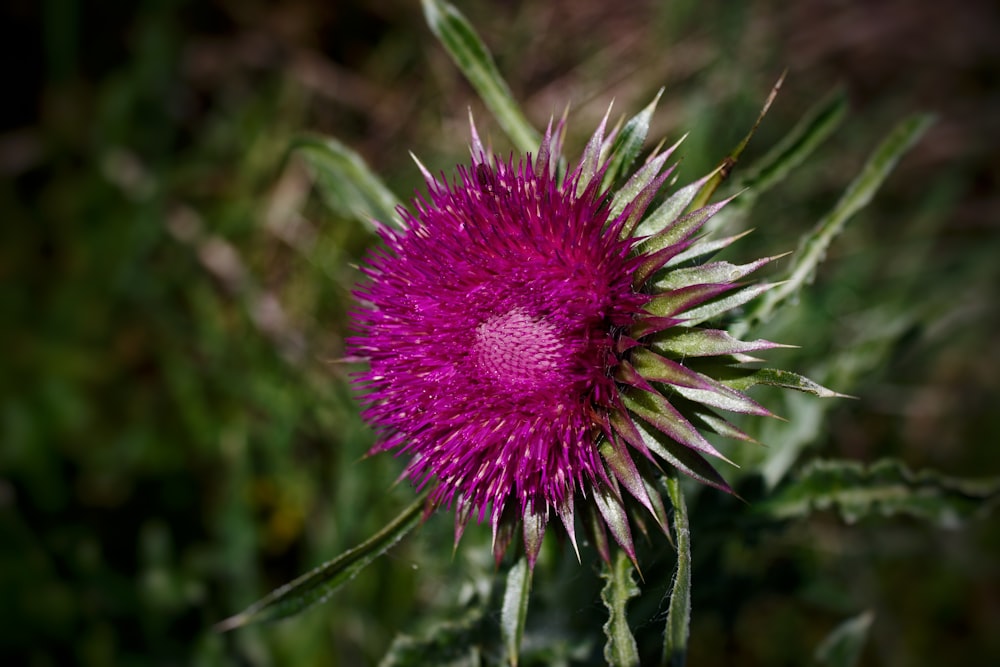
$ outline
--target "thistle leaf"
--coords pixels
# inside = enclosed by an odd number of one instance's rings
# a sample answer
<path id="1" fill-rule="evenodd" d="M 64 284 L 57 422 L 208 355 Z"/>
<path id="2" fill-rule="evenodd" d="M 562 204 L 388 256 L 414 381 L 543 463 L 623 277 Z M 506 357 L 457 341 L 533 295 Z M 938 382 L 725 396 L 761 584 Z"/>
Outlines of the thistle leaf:
<path id="1" fill-rule="evenodd" d="M 986 514 L 1000 498 L 1000 478 L 982 479 L 961 479 L 944 476 L 934 471 L 912 472 L 897 460 L 885 459 L 866 467 L 854 461 L 823 460 L 810 463 L 798 475 L 758 508 L 760 512 L 782 519 L 804 517 L 815 511 L 835 509 L 846 522 L 852 523 L 871 515 L 891 516 L 902 514 L 924 519 L 943 527 L 956 527 L 964 520 L 981 513 Z"/>
<path id="2" fill-rule="evenodd" d="M 634 421 L 634 432 L 640 436 L 642 445 L 665 461 L 685 474 L 700 482 L 728 493 L 732 491 L 728 484 L 707 460 L 696 451 L 683 445 L 653 429 L 647 427 L 640 421 Z"/>
<path id="3" fill-rule="evenodd" d="M 720 380 L 723 384 L 739 391 L 743 391 L 757 384 L 763 384 L 801 391 L 825 398 L 850 398 L 845 395 L 831 390 L 805 377 L 790 371 L 770 368 L 755 369 L 732 366 L 726 366 L 713 371 L 712 375 Z"/>
<path id="4" fill-rule="evenodd" d="M 627 122 L 615 139 L 611 147 L 607 166 L 601 188 L 602 192 L 608 190 L 619 175 L 625 173 L 638 155 L 645 141 L 652 115 L 664 90 L 662 87 L 651 103 Z"/>
<path id="5" fill-rule="evenodd" d="M 542 542 L 546 529 L 548 517 L 546 512 L 537 512 L 531 502 L 526 506 L 522 524 L 522 533 L 525 551 L 530 567 L 533 569 L 538 554 L 541 548 Z"/>
<path id="6" fill-rule="evenodd" d="M 712 262 L 693 267 L 673 270 L 666 273 L 654 286 L 657 291 L 674 290 L 689 286 L 710 283 L 731 283 L 737 281 L 758 270 L 769 263 L 788 254 L 784 254 L 764 258 L 742 265 L 735 265 L 725 261 Z"/>
<path id="7" fill-rule="evenodd" d="M 590 535 L 594 541 L 594 545 L 602 559 L 605 563 L 610 564 L 611 560 L 611 555 L 610 546 L 607 536 L 605 524 L 594 503 L 583 503 L 584 518 Z"/>
<path id="8" fill-rule="evenodd" d="M 599 170 L 601 162 L 601 149 L 605 141 L 604 137 L 608 119 L 611 111 L 610 104 L 604 116 L 589 140 L 582 154 L 576 173 L 578 177 L 576 189 L 577 195 L 581 196 Z"/>
<path id="9" fill-rule="evenodd" d="M 703 389 L 709 389 L 712 385 L 702 375 L 679 363 L 661 356 L 645 348 L 636 348 L 631 355 L 631 363 L 637 374 L 648 380 L 668 383 L 674 386 L 682 386 Z"/>
<path id="10" fill-rule="evenodd" d="M 603 627 L 607 640 L 604 650 L 604 658 L 607 664 L 616 667 L 633 667 L 640 664 L 637 644 L 629 626 L 626 614 L 626 607 L 629 599 L 637 596 L 640 592 L 632 576 L 632 564 L 623 552 L 619 551 L 615 557 L 614 564 L 606 564 L 602 576 L 607 582 L 602 590 L 601 598 L 609 614 L 608 620 Z"/>
<path id="11" fill-rule="evenodd" d="M 836 205 L 801 241 L 787 275 L 787 280 L 761 300 L 743 319 L 730 329 L 736 336 L 741 335 L 753 326 L 770 318 L 777 309 L 789 302 L 807 283 L 811 282 L 831 243 L 841 232 L 850 218 L 869 203 L 878 189 L 903 155 L 916 143 L 932 123 L 932 116 L 925 114 L 917 114 L 906 119 L 897 125 L 877 148 Z"/>
<path id="12" fill-rule="evenodd" d="M 729 388 L 719 383 L 714 383 L 710 389 L 703 389 L 678 386 L 672 387 L 676 392 L 687 399 L 706 406 L 732 412 L 760 416 L 775 417 L 772 413 L 755 401 L 738 391 Z"/>
<path id="13" fill-rule="evenodd" d="M 618 437 L 611 440 L 603 439 L 598 449 L 613 475 L 630 493 L 637 500 L 655 516 L 656 512 L 647 493 L 646 487 L 634 461 L 629 454 L 625 445 Z"/>
<path id="14" fill-rule="evenodd" d="M 564 502 L 555 509 L 564 527 L 567 535 L 573 547 L 578 563 L 581 560 L 575 530 L 575 512 L 573 495 L 569 494 Z"/>
<path id="15" fill-rule="evenodd" d="M 637 372 L 637 371 L 627 360 L 622 360 L 615 369 L 614 373 L 614 377 L 617 382 L 642 390 L 650 392 L 657 392 L 656 388 L 651 384 L 647 378 Z"/>
<path id="16" fill-rule="evenodd" d="M 689 309 L 736 287 L 736 285 L 725 283 L 715 283 L 696 284 L 664 292 L 655 296 L 645 304 L 645 311 L 659 317 L 670 317 L 677 316 Z"/>
<path id="17" fill-rule="evenodd" d="M 633 234 L 636 238 L 651 236 L 659 234 L 678 219 L 689 206 L 694 197 L 704 184 L 716 172 L 712 173 L 678 190 L 655 209 L 635 230 Z M 668 234 L 665 240 L 665 245 L 676 243 L 679 239 L 676 235 Z"/>
<path id="18" fill-rule="evenodd" d="M 521 153 L 533 153 L 538 149 L 540 137 L 527 120 L 497 68 L 488 49 L 466 18 L 451 4 L 442 0 L 422 0 L 424 15 L 431 30 L 448 52 L 455 63 L 476 90 L 503 130 Z"/>
<path id="19" fill-rule="evenodd" d="M 686 412 L 690 415 L 693 424 L 727 438 L 756 444 L 760 444 L 757 440 L 701 404 L 692 403 Z"/>
<path id="20" fill-rule="evenodd" d="M 874 619 L 874 613 L 868 610 L 855 617 L 848 619 L 836 627 L 821 643 L 817 648 L 815 654 L 816 662 L 827 667 L 854 667 L 859 659 Z"/>
<path id="21" fill-rule="evenodd" d="M 615 540 L 638 567 L 635 558 L 635 549 L 631 533 L 628 516 L 619 494 L 617 488 L 609 488 L 603 484 L 595 484 L 592 492 L 594 503 Z"/>
<path id="22" fill-rule="evenodd" d="M 352 578 L 373 560 L 384 553 L 419 523 L 426 506 L 426 493 L 424 493 L 383 529 L 368 540 L 274 591 L 238 614 L 215 625 L 216 632 L 225 632 L 257 622 L 278 620 L 294 615 L 326 600 L 341 585 Z"/>
<path id="23" fill-rule="evenodd" d="M 665 267 L 670 267 L 701 258 L 711 256 L 747 235 L 754 230 L 747 230 L 740 233 L 722 238 L 709 241 L 701 239 L 694 243 L 687 249 L 670 259 L 665 265 Z"/>
<path id="24" fill-rule="evenodd" d="M 669 152 L 665 152 L 651 160 L 634 174 L 614 195 L 609 218 L 615 219 L 626 210 L 630 210 L 629 217 L 623 225 L 623 231 L 626 236 L 630 235 L 658 189 L 669 176 L 673 168 L 663 171 L 663 165 L 669 157 Z"/>
<path id="25" fill-rule="evenodd" d="M 674 475 L 667 477 L 665 481 L 669 497 L 674 509 L 674 525 L 676 534 L 677 554 L 677 566 L 673 582 L 664 635 L 664 644 L 661 664 L 665 667 L 682 667 L 685 663 L 691 611 L 691 564 L 690 535 L 687 510 L 678 478 Z"/>
<path id="26" fill-rule="evenodd" d="M 683 314 L 685 319 L 679 326 L 689 327 L 697 325 L 726 313 L 753 300 L 759 296 L 779 287 L 782 283 L 768 283 L 764 282 L 747 286 L 727 296 L 709 302 L 705 304 L 687 311 Z"/>
<path id="27" fill-rule="evenodd" d="M 403 221 L 397 210 L 400 203 L 379 177 L 370 170 L 360 155 L 335 139 L 307 136 L 296 139 L 290 148 L 299 153 L 314 172 L 321 186 L 322 194 L 331 208 L 343 214 L 350 215 L 374 228 L 373 220 L 402 229 Z"/>
<path id="28" fill-rule="evenodd" d="M 513 520 L 514 512 L 512 505 L 508 503 L 504 508 L 500 521 L 493 524 L 492 537 L 492 548 L 496 565 L 499 566 L 507 549 L 514 538 L 516 531 L 516 525 Z"/>
<path id="29" fill-rule="evenodd" d="M 531 586 L 533 569 L 523 557 L 508 572 L 502 606 L 500 622 L 502 635 L 509 662 L 513 667 L 517 667 L 519 659 L 520 647 L 524 632 Z"/>
<path id="30" fill-rule="evenodd" d="M 724 330 L 693 328 L 692 329 L 667 331 L 657 335 L 652 341 L 652 348 L 658 352 L 682 359 L 688 357 L 703 357 L 733 355 L 787 346 L 761 339 L 754 341 L 742 341 L 732 337 Z M 747 388 L 728 383 L 737 390 Z"/>
<path id="31" fill-rule="evenodd" d="M 680 217 L 671 218 L 655 233 L 649 236 L 640 244 L 639 252 L 643 254 L 651 254 L 678 244 L 699 229 L 709 219 L 724 207 L 732 199 L 728 199 L 698 209 Z M 642 236 L 638 232 L 649 221 L 649 218 L 640 224 L 635 236 Z M 651 218 L 657 215 L 669 200 L 650 216 Z"/>
<path id="32" fill-rule="evenodd" d="M 662 471 L 653 472 L 651 466 L 644 461 L 640 459 L 638 463 L 642 468 L 645 473 L 641 475 L 641 479 L 646 489 L 647 495 L 652 504 L 654 512 L 653 513 L 658 525 L 673 547 L 673 539 L 670 531 L 668 518 L 661 493 L 656 484 L 655 480 L 658 480 L 662 475 Z"/>
<path id="33" fill-rule="evenodd" d="M 687 448 L 728 461 L 722 454 L 718 452 L 690 422 L 673 407 L 665 397 L 658 393 L 639 390 L 620 391 L 622 403 L 628 410 L 654 427 L 669 438 Z"/>

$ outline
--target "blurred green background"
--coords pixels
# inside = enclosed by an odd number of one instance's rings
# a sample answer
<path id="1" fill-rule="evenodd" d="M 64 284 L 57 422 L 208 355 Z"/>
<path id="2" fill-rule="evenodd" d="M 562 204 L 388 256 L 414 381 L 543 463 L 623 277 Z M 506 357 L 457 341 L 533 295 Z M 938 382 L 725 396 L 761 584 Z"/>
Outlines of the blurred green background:
<path id="1" fill-rule="evenodd" d="M 489 529 L 473 527 L 453 557 L 449 516 L 438 516 L 319 608 L 291 622 L 215 636 L 209 627 L 278 585 L 370 535 L 411 500 L 410 486 L 393 484 L 402 466 L 390 456 L 362 459 L 373 438 L 358 418 L 340 358 L 356 265 L 373 239 L 314 190 L 311 175 L 286 149 L 305 130 L 333 135 L 356 148 L 404 199 L 421 184 L 409 150 L 436 172 L 466 159 L 468 107 L 500 152 L 510 146 L 427 29 L 417 1 L 107 0 L 8 0 L 0 10 L 4 101 L 0 111 L 0 342 L 0 662 L 12 665 L 374 665 L 397 632 L 419 633 L 426 616 L 463 608 L 494 569 L 481 548 Z M 991 0 L 925 1 L 590 2 L 457 2 L 479 30 L 536 126 L 571 103 L 569 153 L 574 154 L 613 97 L 617 112 L 636 111 L 666 85 L 650 136 L 675 138 L 689 130 L 682 173 L 690 179 L 711 168 L 744 134 L 777 75 L 790 70 L 781 95 L 748 151 L 748 160 L 765 152 L 802 113 L 836 85 L 845 86 L 853 108 L 845 124 L 810 163 L 761 200 L 749 223 L 758 229 L 736 251 L 743 258 L 787 250 L 833 203 L 881 135 L 909 111 L 934 110 L 939 120 L 836 245 L 783 340 L 804 348 L 783 358 L 801 373 L 832 358 L 856 361 L 838 388 L 861 398 L 829 405 L 808 444 L 810 453 L 872 461 L 887 455 L 957 476 L 1000 475 L 1000 312 L 1000 162 L 1000 8 Z M 698 532 L 726 535 L 726 528 L 693 517 L 695 596 L 690 665 L 797 665 L 841 619 L 871 608 L 876 618 L 862 665 L 998 664 L 1000 655 L 1000 529 L 988 515 L 951 529 L 906 519 L 870 519 L 848 527 L 832 515 L 701 544 Z M 541 599 L 572 588 L 578 597 L 565 622 L 596 630 L 588 660 L 600 662 L 602 613 L 593 568 L 549 554 L 536 575 Z M 646 572 L 652 601 L 634 610 L 639 633 L 659 631 L 665 585 Z M 715 504 L 738 516 L 746 508 L 709 497 L 702 512 Z M 876 341 L 873 355 L 843 356 Z M 489 612 L 484 631 L 497 633 L 497 615 Z"/>

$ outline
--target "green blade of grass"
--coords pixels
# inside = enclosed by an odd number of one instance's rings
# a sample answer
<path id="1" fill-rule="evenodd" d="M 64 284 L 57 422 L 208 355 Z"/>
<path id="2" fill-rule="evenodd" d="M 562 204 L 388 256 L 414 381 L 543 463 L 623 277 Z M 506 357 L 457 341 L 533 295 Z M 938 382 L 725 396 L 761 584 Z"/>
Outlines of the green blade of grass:
<path id="1" fill-rule="evenodd" d="M 488 49 L 466 18 L 452 4 L 439 0 L 422 0 L 426 20 L 432 32 L 442 44 L 493 114 L 501 127 L 519 150 L 525 153 L 537 151 L 540 141 L 540 136 L 527 120 L 497 68 Z"/>
<path id="2" fill-rule="evenodd" d="M 277 620 L 295 615 L 326 600 L 341 585 L 355 576 L 373 560 L 384 553 L 418 525 L 426 504 L 425 492 L 383 529 L 368 540 L 272 592 L 240 613 L 222 621 L 215 626 L 216 632 L 225 632 L 254 623 Z"/>
<path id="3" fill-rule="evenodd" d="M 403 229 L 403 222 L 397 210 L 399 201 L 378 176 L 371 171 L 360 155 L 335 139 L 310 136 L 297 138 L 292 144 L 291 149 L 298 152 L 316 173 L 323 193 L 340 212 L 351 215 L 370 225 L 374 220 Z"/>

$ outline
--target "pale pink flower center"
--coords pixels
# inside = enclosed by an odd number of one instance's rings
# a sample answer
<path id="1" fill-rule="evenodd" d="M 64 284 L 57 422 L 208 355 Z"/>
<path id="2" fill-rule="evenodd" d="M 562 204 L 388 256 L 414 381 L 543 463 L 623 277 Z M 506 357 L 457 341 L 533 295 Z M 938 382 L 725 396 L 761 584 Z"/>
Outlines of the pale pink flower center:
<path id="1" fill-rule="evenodd" d="M 515 308 L 507 313 L 489 318 L 477 327 L 475 343 L 475 358 L 479 366 L 487 375 L 504 384 L 535 387 L 548 384 L 559 377 L 560 360 L 565 352 L 563 342 L 556 327 L 543 319 L 534 318 L 522 308 Z"/>

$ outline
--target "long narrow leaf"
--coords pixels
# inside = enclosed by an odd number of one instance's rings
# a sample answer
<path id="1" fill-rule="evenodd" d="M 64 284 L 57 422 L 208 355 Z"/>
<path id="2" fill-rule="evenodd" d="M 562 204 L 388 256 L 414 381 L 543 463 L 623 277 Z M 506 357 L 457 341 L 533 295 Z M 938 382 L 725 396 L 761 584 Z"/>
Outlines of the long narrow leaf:
<path id="1" fill-rule="evenodd" d="M 800 243 L 799 251 L 795 253 L 786 281 L 760 299 L 746 317 L 730 329 L 738 338 L 755 324 L 766 320 L 782 305 L 788 302 L 813 278 L 831 243 L 842 231 L 847 221 L 871 201 L 875 193 L 903 155 L 915 144 L 931 124 L 932 118 L 926 114 L 919 114 L 909 117 L 896 126 L 877 148 L 859 174 L 849 186 L 837 204 Z"/>
<path id="2" fill-rule="evenodd" d="M 691 612 L 691 564 L 690 535 L 687 510 L 679 480 L 675 474 L 666 478 L 667 491 L 674 509 L 674 521 L 677 549 L 677 566 L 672 588 L 664 636 L 664 644 L 661 664 L 665 667 L 681 667 L 685 664 Z"/>
<path id="3" fill-rule="evenodd" d="M 224 632 L 258 622 L 276 620 L 294 615 L 326 600 L 341 585 L 355 576 L 372 561 L 390 548 L 418 524 L 425 507 L 426 492 L 419 497 L 388 525 L 368 540 L 272 592 L 240 613 L 216 624 L 215 631 Z"/>
<path id="4" fill-rule="evenodd" d="M 518 666 L 520 647 L 524 631 L 530 593 L 533 569 L 529 567 L 526 559 L 521 557 L 508 573 L 501 612 L 501 631 L 509 662 L 514 667 Z"/>
<path id="5" fill-rule="evenodd" d="M 342 212 L 353 216 L 370 226 L 374 219 L 384 224 L 402 228 L 402 221 L 396 209 L 400 204 L 398 200 L 379 178 L 368 167 L 361 156 L 335 139 L 306 136 L 293 141 L 292 149 L 297 151 L 315 171 L 327 197 L 337 201 L 332 202 Z"/>
<path id="6" fill-rule="evenodd" d="M 497 121 L 517 148 L 525 153 L 538 151 L 540 136 L 527 120 L 497 68 L 488 49 L 466 18 L 452 5 L 442 0 L 422 0 L 426 20 L 431 30 L 451 56 L 455 63 L 476 90 Z"/>
<path id="7" fill-rule="evenodd" d="M 819 645 L 815 653 L 815 658 L 817 662 L 825 667 L 854 667 L 859 659 L 874 619 L 874 613 L 868 610 L 839 624 Z"/>
<path id="8" fill-rule="evenodd" d="M 638 595 L 639 591 L 632 576 L 632 564 L 625 552 L 618 550 L 612 564 L 606 564 L 603 576 L 607 582 L 602 590 L 601 597 L 609 613 L 609 618 L 603 627 L 607 640 L 604 650 L 604 657 L 607 664 L 616 667 L 630 667 L 639 665 L 639 658 L 637 644 L 629 626 L 626 614 L 626 607 L 628 600 Z"/>

